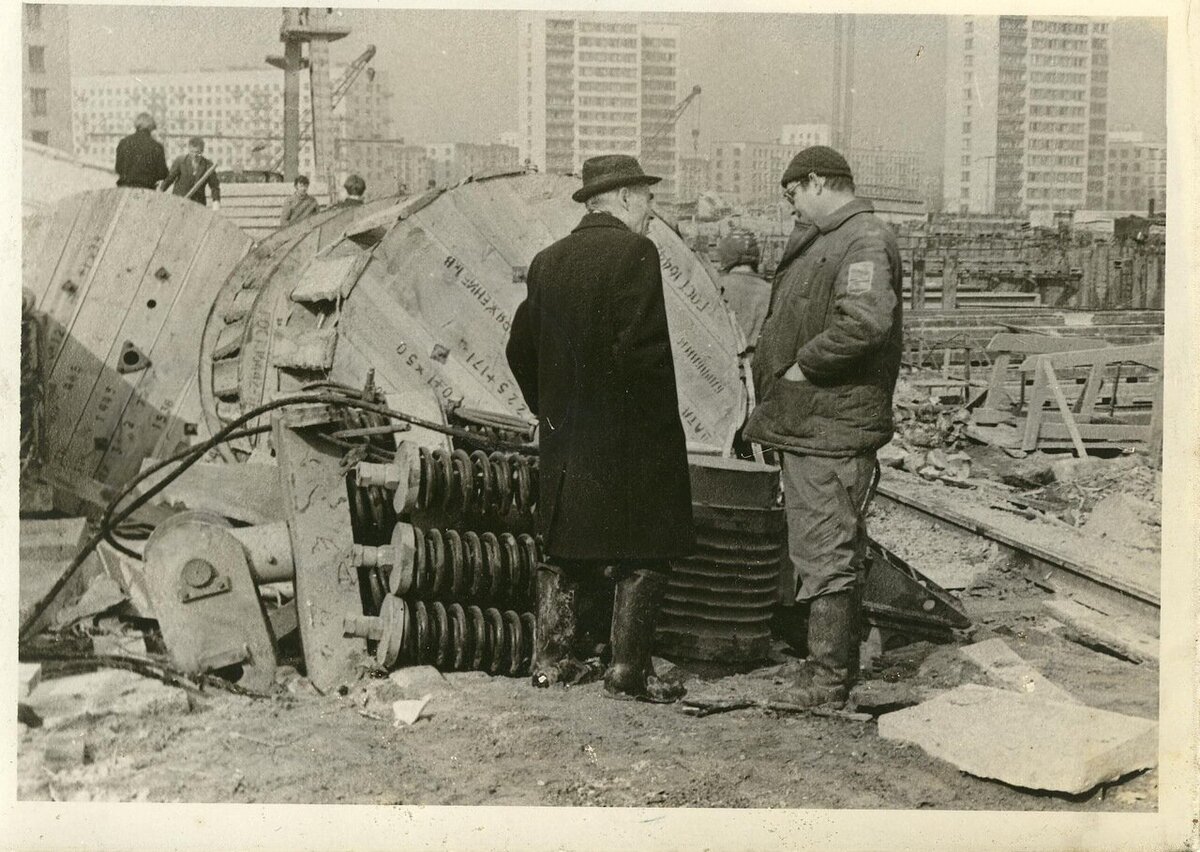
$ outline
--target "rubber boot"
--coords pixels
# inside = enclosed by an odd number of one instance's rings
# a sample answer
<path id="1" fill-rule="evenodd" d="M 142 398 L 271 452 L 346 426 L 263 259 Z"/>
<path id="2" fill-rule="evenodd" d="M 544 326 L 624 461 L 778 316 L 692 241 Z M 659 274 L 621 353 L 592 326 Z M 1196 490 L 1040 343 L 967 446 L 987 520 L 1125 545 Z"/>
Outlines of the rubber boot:
<path id="1" fill-rule="evenodd" d="M 845 705 L 853 680 L 857 675 L 858 642 L 859 638 L 857 596 L 854 591 L 849 590 L 817 597 L 811 601 L 808 634 L 809 655 L 808 660 L 812 683 L 795 688 L 788 695 L 788 701 L 803 707 L 813 707 L 830 705 L 840 708 Z"/>
<path id="2" fill-rule="evenodd" d="M 589 668 L 574 655 L 574 646 L 576 641 L 579 588 L 579 582 L 558 566 L 542 563 L 537 566 L 536 579 L 536 623 L 533 658 L 531 664 L 532 682 L 535 687 L 544 688 L 556 683 L 573 684 L 580 683 L 588 674 Z"/>
<path id="3" fill-rule="evenodd" d="M 788 606 L 777 606 L 772 616 L 771 631 L 773 636 L 785 642 L 789 653 L 802 659 L 808 656 L 807 636 L 808 614 L 808 603 L 804 602 Z"/>
<path id="4" fill-rule="evenodd" d="M 665 593 L 668 579 L 666 574 L 648 569 L 637 569 L 616 583 L 611 634 L 612 661 L 605 678 L 605 688 L 610 695 L 660 703 L 670 703 L 683 696 L 686 690 L 679 684 L 666 683 L 654 674 L 651 657 L 658 611 Z"/>

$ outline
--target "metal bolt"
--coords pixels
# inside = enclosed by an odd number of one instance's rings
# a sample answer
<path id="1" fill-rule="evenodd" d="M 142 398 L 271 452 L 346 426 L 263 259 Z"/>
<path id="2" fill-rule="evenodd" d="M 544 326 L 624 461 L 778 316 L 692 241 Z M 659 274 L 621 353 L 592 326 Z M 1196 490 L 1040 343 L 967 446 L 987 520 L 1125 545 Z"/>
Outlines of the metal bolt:
<path id="1" fill-rule="evenodd" d="M 201 559 L 191 559 L 184 565 L 182 575 L 185 582 L 194 588 L 202 588 L 208 585 L 216 576 L 216 568 L 206 561 Z"/>

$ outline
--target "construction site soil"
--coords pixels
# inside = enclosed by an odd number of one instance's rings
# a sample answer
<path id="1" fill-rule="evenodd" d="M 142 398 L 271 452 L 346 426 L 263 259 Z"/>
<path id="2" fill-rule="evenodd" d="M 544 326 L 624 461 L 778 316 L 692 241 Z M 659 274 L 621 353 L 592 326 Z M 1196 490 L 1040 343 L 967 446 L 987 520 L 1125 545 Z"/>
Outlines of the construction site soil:
<path id="1" fill-rule="evenodd" d="M 610 700 L 599 684 L 536 691 L 526 680 L 408 668 L 389 678 L 366 679 L 342 695 L 320 696 L 295 672 L 282 678 L 276 696 L 257 700 L 211 689 L 174 701 L 144 703 L 138 712 L 84 713 L 20 729 L 19 796 L 23 800 L 669 807 L 864 808 L 1002 810 L 1154 811 L 1158 784 L 1153 769 L 1078 796 L 1044 794 L 970 776 L 912 746 L 880 739 L 873 720 L 784 714 L 754 708 L 695 718 L 678 706 Z M 1046 594 L 975 540 L 932 535 L 896 513 L 876 512 L 871 532 L 882 542 L 913 561 L 975 576 L 961 597 L 976 626 L 968 642 L 998 636 L 1044 676 L 1091 707 L 1149 718 L 1157 717 L 1158 667 L 1151 663 L 1133 664 L 1068 641 L 1039 605 Z M 988 683 L 987 674 L 966 661 L 952 645 L 914 643 L 885 652 L 870 663 L 867 678 L 922 697 L 966 682 Z M 778 648 L 769 666 L 741 673 L 677 669 L 693 696 L 762 699 L 778 694 L 802 665 Z M 394 725 L 392 702 L 429 697 L 422 714 L 411 726 Z"/>

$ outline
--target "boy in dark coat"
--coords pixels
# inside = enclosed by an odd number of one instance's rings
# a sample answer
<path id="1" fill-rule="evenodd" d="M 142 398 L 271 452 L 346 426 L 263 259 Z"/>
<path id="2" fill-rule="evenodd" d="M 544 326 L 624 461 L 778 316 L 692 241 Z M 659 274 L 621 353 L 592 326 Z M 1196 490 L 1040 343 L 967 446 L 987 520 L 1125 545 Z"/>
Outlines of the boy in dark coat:
<path id="1" fill-rule="evenodd" d="M 539 253 L 529 267 L 527 299 L 516 310 L 507 349 L 508 362 L 528 405 L 537 416 L 540 451 L 539 527 L 547 557 L 537 576 L 537 633 L 533 663 L 534 683 L 576 682 L 588 673 L 574 652 L 580 592 L 608 568 L 616 581 L 611 634 L 612 663 L 605 678 L 608 692 L 656 700 L 673 700 L 682 691 L 655 678 L 650 662 L 655 620 L 668 581 L 669 559 L 689 555 L 694 545 L 685 437 L 681 423 L 658 251 L 644 234 L 652 207 L 649 186 L 660 179 L 645 175 L 634 157 L 611 154 L 584 162 L 584 186 L 572 196 L 589 210 L 572 233 Z"/>
<path id="2" fill-rule="evenodd" d="M 116 186 L 149 189 L 153 190 L 168 174 L 163 146 L 153 138 L 152 132 L 157 126 L 152 114 L 140 113 L 135 120 L 135 132 L 121 139 L 117 146 L 115 168 L 118 177 Z"/>

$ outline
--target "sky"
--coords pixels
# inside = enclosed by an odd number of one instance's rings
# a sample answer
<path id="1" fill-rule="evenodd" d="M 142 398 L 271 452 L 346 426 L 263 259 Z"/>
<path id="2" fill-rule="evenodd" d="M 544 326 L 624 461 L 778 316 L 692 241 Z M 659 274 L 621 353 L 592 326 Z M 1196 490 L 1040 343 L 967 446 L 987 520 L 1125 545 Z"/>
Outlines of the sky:
<path id="1" fill-rule="evenodd" d="M 334 62 L 350 62 L 371 42 L 379 49 L 373 66 L 388 73 L 394 93 L 394 135 L 416 143 L 447 141 L 490 142 L 517 125 L 517 12 L 338 9 L 351 34 L 330 47 Z M 679 96 L 699 84 L 704 92 L 681 119 L 683 151 L 688 151 L 692 127 L 699 126 L 701 144 L 718 140 L 769 140 L 777 137 L 780 125 L 830 119 L 833 17 L 828 15 L 712 13 L 650 16 L 681 25 Z M 278 8 L 111 6 L 75 5 L 70 12 L 70 50 L 73 75 L 263 66 L 264 57 L 283 53 L 277 36 L 282 15 Z M 861 15 L 856 18 L 854 141 L 923 152 L 931 173 L 940 172 L 944 106 L 945 18 L 931 15 Z M 1166 79 L 1166 21 L 1159 18 L 1119 18 L 1113 23 L 1110 53 L 1110 129 L 1128 126 L 1165 139 Z"/>

